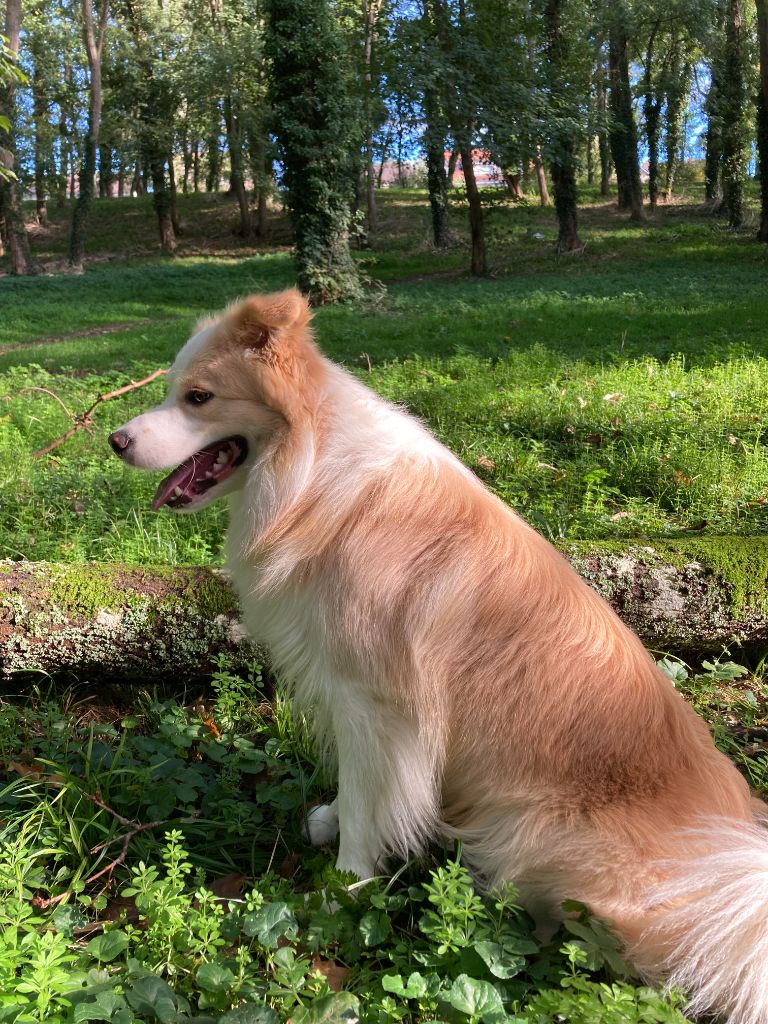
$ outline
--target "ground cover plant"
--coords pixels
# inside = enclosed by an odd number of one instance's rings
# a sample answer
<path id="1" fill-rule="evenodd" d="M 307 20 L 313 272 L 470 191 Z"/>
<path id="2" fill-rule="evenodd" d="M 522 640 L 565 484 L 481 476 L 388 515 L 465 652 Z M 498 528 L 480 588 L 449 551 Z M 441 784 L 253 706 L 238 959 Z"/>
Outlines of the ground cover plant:
<path id="1" fill-rule="evenodd" d="M 3 685 L 0 716 L 0 1022 L 44 1020 L 294 1022 L 433 1020 L 456 1022 L 681 1022 L 681 999 L 647 989 L 630 973 L 609 933 L 583 911 L 547 945 L 536 938 L 512 891 L 487 896 L 475 891 L 454 850 L 433 850 L 427 863 L 404 865 L 396 877 L 353 889 L 332 871 L 333 852 L 308 849 L 300 829 L 307 806 L 332 791 L 331 773 L 314 759 L 305 726 L 256 671 L 247 680 L 221 668 L 209 691 L 111 692 L 85 679 L 68 692 L 44 679 L 17 678 Z M 583 256 L 557 259 L 552 212 L 488 195 L 493 277 L 474 281 L 459 271 L 466 261 L 461 230 L 455 250 L 432 252 L 425 194 L 393 191 L 380 197 L 381 229 L 373 249 L 357 255 L 373 285 L 362 302 L 319 310 L 315 321 L 322 348 L 376 390 L 412 410 L 504 499 L 551 539 L 763 533 L 768 515 L 768 466 L 763 426 L 768 420 L 766 254 L 747 233 L 726 232 L 691 202 L 664 207 L 644 226 L 628 226 L 594 196 L 582 217 Z M 121 238 L 119 202 L 95 203 L 92 240 L 98 257 L 83 275 L 0 281 L 0 557 L 198 564 L 219 561 L 227 510 L 216 506 L 192 518 L 148 511 L 157 477 L 126 469 L 107 449 L 108 432 L 164 395 L 163 379 L 98 406 L 93 425 L 40 458 L 34 453 L 65 433 L 96 398 L 167 366 L 197 320 L 247 292 L 291 285 L 294 272 L 287 249 L 231 242 L 231 209 L 216 198 L 192 197 L 180 207 L 190 226 L 202 220 L 215 246 L 197 244 L 193 226 L 178 260 L 148 258 L 135 244 L 144 226 Z M 749 674 L 725 656 L 693 669 L 668 658 L 662 667 L 710 723 L 717 741 L 761 792 L 768 792 L 766 685 L 761 664 Z M 56 216 L 39 246 L 55 271 L 64 240 Z M 149 201 L 130 210 L 151 223 Z"/>
<path id="2" fill-rule="evenodd" d="M 426 863 L 403 865 L 396 875 L 362 886 L 332 870 L 331 851 L 313 851 L 304 843 L 300 826 L 308 805 L 328 794 L 329 777 L 313 758 L 305 726 L 275 694 L 267 696 L 257 667 L 246 677 L 233 675 L 221 664 L 207 694 L 138 693 L 129 704 L 96 700 L 82 687 L 62 692 L 43 681 L 24 696 L 6 695 L 0 707 L 0 1021 L 223 1021 L 233 1024 L 273 1024 L 289 1018 L 301 1024 L 360 1021 L 548 1022 L 682 1023 L 681 1000 L 643 986 L 622 959 L 615 938 L 583 909 L 547 944 L 534 937 L 531 922 L 516 904 L 514 888 L 486 895 L 476 890 L 454 850 L 434 850 Z M 709 710 L 720 745 L 736 754 L 756 784 L 766 782 L 766 757 L 755 740 L 766 731 L 765 682 L 732 663 L 707 664 L 698 674 L 670 659 L 662 667 L 695 703 Z"/>

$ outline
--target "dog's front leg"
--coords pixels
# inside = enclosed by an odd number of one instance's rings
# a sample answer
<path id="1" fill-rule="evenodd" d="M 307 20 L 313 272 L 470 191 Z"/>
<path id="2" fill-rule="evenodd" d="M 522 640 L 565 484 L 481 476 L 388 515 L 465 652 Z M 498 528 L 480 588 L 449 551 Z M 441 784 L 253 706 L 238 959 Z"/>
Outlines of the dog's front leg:
<path id="1" fill-rule="evenodd" d="M 313 844 L 322 845 L 330 841 L 338 830 L 340 839 L 337 867 L 366 879 L 386 868 L 386 856 L 391 852 L 405 857 L 420 850 L 436 819 L 435 771 L 433 757 L 418 732 L 415 722 L 377 700 L 361 687 L 338 686 L 328 720 L 335 738 L 338 756 L 339 782 L 338 797 L 333 803 L 313 809 L 308 818 L 308 831 Z"/>

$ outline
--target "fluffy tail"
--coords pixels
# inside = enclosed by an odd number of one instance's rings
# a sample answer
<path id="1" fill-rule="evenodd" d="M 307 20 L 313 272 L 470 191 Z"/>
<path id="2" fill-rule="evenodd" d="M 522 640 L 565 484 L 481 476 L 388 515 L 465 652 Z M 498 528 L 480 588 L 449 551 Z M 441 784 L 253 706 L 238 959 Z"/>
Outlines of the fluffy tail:
<path id="1" fill-rule="evenodd" d="M 698 1014 L 707 1012 L 721 1014 L 732 1024 L 766 1024 L 768 1020 L 768 829 L 760 826 L 721 821 L 700 836 L 709 851 L 700 856 L 694 854 L 681 872 L 676 864 L 674 875 L 650 893 L 650 923 L 631 954 L 640 968 L 658 977 L 660 970 L 669 987 L 679 987 L 689 995 L 688 1011 Z"/>

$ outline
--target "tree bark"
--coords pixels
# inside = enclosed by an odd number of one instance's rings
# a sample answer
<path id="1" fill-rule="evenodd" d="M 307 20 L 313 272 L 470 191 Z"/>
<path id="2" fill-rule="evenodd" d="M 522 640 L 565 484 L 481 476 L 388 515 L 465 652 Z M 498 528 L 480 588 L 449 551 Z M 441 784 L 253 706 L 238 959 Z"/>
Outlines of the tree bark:
<path id="1" fill-rule="evenodd" d="M 609 42 L 609 73 L 612 120 L 609 138 L 617 179 L 620 209 L 629 210 L 633 220 L 639 221 L 643 220 L 642 201 L 642 192 L 639 167 L 637 133 L 634 119 L 629 71 L 627 34 L 623 22 L 623 15 L 620 11 L 615 13 L 610 27 Z"/>
<path id="2" fill-rule="evenodd" d="M 224 116 L 230 160 L 230 190 L 236 199 L 239 207 L 240 223 L 237 233 L 244 238 L 250 238 L 252 234 L 252 226 L 249 199 L 245 188 L 242 137 L 238 105 L 229 94 L 224 100 Z"/>
<path id="3" fill-rule="evenodd" d="M 653 80 L 655 39 L 660 26 L 660 19 L 657 19 L 652 28 L 647 45 L 643 84 L 643 107 L 649 156 L 648 194 L 651 210 L 654 211 L 657 205 L 659 190 L 658 185 L 659 129 L 663 97 L 654 86 Z"/>
<path id="4" fill-rule="evenodd" d="M 768 244 L 768 0 L 756 0 L 757 12 L 757 26 L 760 60 L 760 82 L 758 112 L 758 150 L 760 179 L 761 217 L 757 240 Z"/>
<path id="5" fill-rule="evenodd" d="M 721 206 L 718 212 L 727 217 L 730 227 L 737 228 L 743 224 L 745 215 L 745 199 L 744 195 L 747 155 L 750 138 L 750 129 L 747 110 L 749 102 L 747 76 L 747 64 L 748 38 L 743 0 L 728 0 L 726 13 L 725 36 L 726 49 L 723 69 L 722 92 L 722 172 L 723 194 Z"/>
<path id="6" fill-rule="evenodd" d="M 463 143 L 460 148 L 465 187 L 469 208 L 469 213 L 471 240 L 471 273 L 475 276 L 484 276 L 487 272 L 487 261 L 482 204 L 473 166 L 471 144 Z"/>
<path id="7" fill-rule="evenodd" d="M 575 143 L 572 127 L 556 128 L 552 133 L 550 142 L 551 156 L 550 163 L 559 228 L 557 247 L 558 253 L 578 252 L 584 248 L 578 234 L 576 163 Z M 550 74 L 549 93 L 555 125 L 567 125 L 573 123 L 574 105 L 567 83 L 570 52 L 569 34 L 564 23 L 564 0 L 547 0 L 544 10 L 544 18 L 548 57 L 547 66 Z"/>
<path id="8" fill-rule="evenodd" d="M 0 163 L 10 176 L 0 178 L 0 223 L 2 227 L 2 241 L 7 246 L 11 259 L 11 272 L 15 275 L 32 275 L 39 272 L 39 267 L 31 252 L 23 214 L 19 184 L 14 175 L 15 151 L 13 136 L 0 127 Z M 18 56 L 21 27 L 21 0 L 6 0 L 4 34 L 8 42 L 8 48 L 14 55 Z M 13 81 L 8 81 L 5 85 L 0 84 L 0 114 L 7 118 L 13 131 L 15 104 L 15 90 Z"/>
<path id="9" fill-rule="evenodd" d="M 372 115 L 373 103 L 373 70 L 372 66 L 373 50 L 380 0 L 362 0 L 362 12 L 364 39 L 364 47 L 363 58 L 366 89 L 366 127 L 365 156 L 367 229 L 369 233 L 374 232 L 377 226 L 376 188 L 376 177 L 374 163 L 373 119 Z"/>
<path id="10" fill-rule="evenodd" d="M 666 202 L 673 194 L 674 183 L 678 165 L 681 145 L 681 127 L 684 113 L 688 106 L 692 67 L 688 55 L 681 57 L 677 51 L 673 58 L 670 76 L 671 87 L 667 91 L 665 119 L 664 147 L 666 164 L 663 197 Z"/>
<path id="11" fill-rule="evenodd" d="M 153 203 L 157 219 L 161 250 L 168 254 L 173 254 L 176 249 L 176 239 L 173 225 L 171 197 L 165 173 L 165 160 L 163 155 L 156 153 L 151 158 L 152 195 Z"/>
<path id="12" fill-rule="evenodd" d="M 537 187 L 540 199 L 540 205 L 543 207 L 549 207 L 551 203 L 544 164 L 542 158 L 540 144 L 535 144 L 533 159 L 537 181 Z"/>
<path id="13" fill-rule="evenodd" d="M 90 72 L 89 109 L 87 133 L 84 141 L 79 184 L 79 193 L 72 217 L 69 242 L 69 262 L 72 267 L 82 268 L 85 251 L 85 227 L 93 195 L 96 158 L 99 140 L 102 106 L 102 77 L 101 58 L 108 15 L 108 0 L 102 0 L 98 18 L 98 25 L 94 29 L 94 12 L 95 0 L 82 0 L 83 31 Z"/>
<path id="14" fill-rule="evenodd" d="M 50 155 L 51 148 L 48 132 L 47 112 L 48 100 L 45 79 L 40 67 L 41 60 L 38 50 L 39 45 L 36 40 L 32 50 L 33 69 L 31 79 L 33 119 L 34 127 L 34 161 L 36 216 L 39 225 L 46 226 L 48 222 L 47 200 L 49 191 L 49 182 L 51 166 Z"/>

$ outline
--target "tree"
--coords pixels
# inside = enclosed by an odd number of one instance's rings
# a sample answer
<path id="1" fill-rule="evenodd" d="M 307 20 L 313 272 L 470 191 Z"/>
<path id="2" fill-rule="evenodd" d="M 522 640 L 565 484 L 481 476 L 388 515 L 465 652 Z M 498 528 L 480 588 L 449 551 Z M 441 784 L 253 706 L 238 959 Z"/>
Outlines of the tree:
<path id="1" fill-rule="evenodd" d="M 642 193 L 639 165 L 637 132 L 632 105 L 632 94 L 629 73 L 628 41 L 629 37 L 629 14 L 624 0 L 619 0 L 611 6 L 609 17 L 609 71 L 611 124 L 609 138 L 617 178 L 619 208 L 629 210 L 633 220 L 643 220 Z"/>
<path id="2" fill-rule="evenodd" d="M 722 82 L 720 86 L 723 194 L 719 212 L 728 218 L 730 227 L 740 227 L 744 220 L 744 189 L 745 185 L 748 147 L 751 138 L 747 76 L 748 44 L 746 16 L 743 0 L 726 0 L 725 11 L 725 44 Z"/>
<path id="3" fill-rule="evenodd" d="M 360 279 L 349 249 L 350 201 L 355 191 L 363 133 L 361 109 L 353 87 L 348 48 L 330 0 L 266 0 L 265 49 L 271 64 L 271 104 L 274 130 L 283 167 L 282 181 L 295 232 L 299 287 L 319 303 L 351 298 L 360 294 Z"/>
<path id="4" fill-rule="evenodd" d="M 81 269 L 85 250 L 85 226 L 93 195 L 103 98 L 101 61 L 109 10 L 109 0 L 100 0 L 100 7 L 97 15 L 96 0 L 82 0 L 82 13 L 83 31 L 90 73 L 88 125 L 83 147 L 83 152 L 79 183 L 79 195 L 73 212 L 69 242 L 69 262 L 71 266 Z M 97 17 L 96 26 L 93 20 Z"/>
<path id="5" fill-rule="evenodd" d="M 32 256 L 23 216 L 19 186 L 15 170 L 16 162 L 13 133 L 15 114 L 15 86 L 24 79 L 18 69 L 18 58 L 21 27 L 21 0 L 6 0 L 4 34 L 0 39 L 0 238 L 10 251 L 12 273 L 18 275 L 30 275 L 39 272 L 37 262 Z"/>
<path id="6" fill-rule="evenodd" d="M 757 29 L 759 48 L 759 59 L 760 79 L 758 109 L 758 148 L 760 175 L 761 216 L 758 240 L 768 243 L 768 0 L 756 0 L 757 14 Z"/>
<path id="7" fill-rule="evenodd" d="M 576 151 L 581 132 L 579 121 L 580 107 L 584 100 L 577 83 L 582 69 L 576 58 L 574 42 L 575 34 L 573 25 L 568 23 L 567 16 L 574 17 L 576 5 L 565 0 L 546 0 L 544 9 L 548 78 L 549 105 L 548 118 L 548 149 L 559 228 L 557 249 L 560 253 L 580 251 L 583 246 L 578 234 L 577 202 L 578 196 L 576 177 L 577 166 Z"/>

